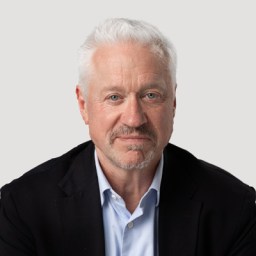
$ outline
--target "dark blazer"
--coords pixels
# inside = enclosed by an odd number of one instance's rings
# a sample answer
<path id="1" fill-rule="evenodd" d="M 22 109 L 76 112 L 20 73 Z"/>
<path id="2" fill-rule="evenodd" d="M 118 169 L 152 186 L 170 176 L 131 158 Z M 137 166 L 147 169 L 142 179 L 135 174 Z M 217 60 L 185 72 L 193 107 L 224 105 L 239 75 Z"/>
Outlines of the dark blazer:
<path id="1" fill-rule="evenodd" d="M 11 183 L 3 187 L 1 191 L 0 234 L 0 256 L 6 256 L 87 256 L 104 256 L 104 234 L 98 182 L 96 172 L 94 160 L 94 146 L 91 141 L 79 146 L 60 157 L 51 160 L 37 167 Z M 241 182 L 230 174 L 217 167 L 197 159 L 188 152 L 170 144 L 164 149 L 164 165 L 159 208 L 159 256 L 256 256 L 256 218 L 255 193 L 253 189 Z"/>

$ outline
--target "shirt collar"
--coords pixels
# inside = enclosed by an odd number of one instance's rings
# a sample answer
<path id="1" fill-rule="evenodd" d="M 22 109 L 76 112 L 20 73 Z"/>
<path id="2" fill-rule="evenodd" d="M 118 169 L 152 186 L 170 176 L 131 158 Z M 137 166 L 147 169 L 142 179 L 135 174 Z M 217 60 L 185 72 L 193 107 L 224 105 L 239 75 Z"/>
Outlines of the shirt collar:
<path id="1" fill-rule="evenodd" d="M 112 188 L 103 172 L 99 162 L 97 154 L 95 149 L 94 155 L 96 168 L 98 178 L 100 193 L 101 201 L 101 205 L 103 206 L 105 198 L 105 194 L 104 192 L 108 190 L 112 190 Z M 160 198 L 160 188 L 163 170 L 163 164 L 164 160 L 163 155 L 162 155 L 159 163 L 154 177 L 150 187 L 149 187 L 148 191 L 153 190 L 155 190 L 157 193 L 157 199 L 156 206 L 158 206 Z"/>
<path id="2" fill-rule="evenodd" d="M 162 177 L 163 169 L 164 158 L 163 155 L 162 155 L 159 163 L 157 167 L 157 169 L 153 180 L 151 186 L 150 186 L 148 191 L 152 190 L 153 188 L 157 193 L 157 199 L 156 206 L 158 206 L 160 198 L 160 189 Z"/>

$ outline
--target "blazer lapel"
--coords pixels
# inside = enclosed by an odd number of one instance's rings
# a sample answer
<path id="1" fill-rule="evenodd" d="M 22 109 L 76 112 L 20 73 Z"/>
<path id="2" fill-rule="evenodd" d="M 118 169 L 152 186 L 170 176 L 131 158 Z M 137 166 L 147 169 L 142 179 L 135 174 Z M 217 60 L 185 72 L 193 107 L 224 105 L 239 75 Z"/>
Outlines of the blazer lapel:
<path id="1" fill-rule="evenodd" d="M 190 155 L 184 158 L 184 153 L 180 157 L 178 150 L 172 146 L 164 154 L 164 168 L 160 194 L 159 215 L 159 255 L 162 256 L 172 255 L 187 256 L 191 256 L 195 255 L 200 212 L 202 204 L 201 202 L 193 201 L 192 197 L 197 187 L 196 183 L 189 174 L 190 170 L 196 161 Z"/>
<path id="2" fill-rule="evenodd" d="M 94 160 L 94 149 L 93 145 L 89 145 L 86 149 L 81 152 L 75 159 L 66 175 L 59 184 L 60 188 L 65 192 L 65 197 L 59 199 L 57 203 L 62 224 L 63 244 L 63 255 L 69 255 L 84 256 L 88 255 L 101 256 L 105 256 L 104 247 L 104 235 L 103 222 L 100 198 L 98 183 Z"/>

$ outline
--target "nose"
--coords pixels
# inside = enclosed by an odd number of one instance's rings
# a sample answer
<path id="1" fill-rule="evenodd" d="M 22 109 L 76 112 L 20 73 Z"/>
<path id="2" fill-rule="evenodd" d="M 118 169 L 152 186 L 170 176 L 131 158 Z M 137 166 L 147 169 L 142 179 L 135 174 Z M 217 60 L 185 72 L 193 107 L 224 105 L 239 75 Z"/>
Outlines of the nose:
<path id="1" fill-rule="evenodd" d="M 127 101 L 125 105 L 125 108 L 122 114 L 122 123 L 130 127 L 139 127 L 147 122 L 146 114 L 141 103 L 139 98 L 135 96 L 134 97 L 130 97 Z"/>

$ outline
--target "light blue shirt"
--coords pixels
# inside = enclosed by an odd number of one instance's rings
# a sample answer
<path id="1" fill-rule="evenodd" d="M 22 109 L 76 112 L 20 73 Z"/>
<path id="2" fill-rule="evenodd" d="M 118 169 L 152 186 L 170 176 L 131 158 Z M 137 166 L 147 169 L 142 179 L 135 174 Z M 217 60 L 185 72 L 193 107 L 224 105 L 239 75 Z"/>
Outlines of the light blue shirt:
<path id="1" fill-rule="evenodd" d="M 105 243 L 105 250 L 106 256 L 140 256 L 144 255 L 149 256 L 157 256 L 158 254 L 157 228 L 158 218 L 158 207 L 160 196 L 160 189 L 163 167 L 163 156 L 162 156 L 152 183 L 148 190 L 141 199 L 138 206 L 132 214 L 126 208 L 124 200 L 114 191 L 105 176 L 99 163 L 97 155 L 95 150 L 95 160 L 99 184 L 102 208 L 103 212 Z"/>

